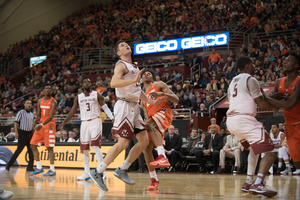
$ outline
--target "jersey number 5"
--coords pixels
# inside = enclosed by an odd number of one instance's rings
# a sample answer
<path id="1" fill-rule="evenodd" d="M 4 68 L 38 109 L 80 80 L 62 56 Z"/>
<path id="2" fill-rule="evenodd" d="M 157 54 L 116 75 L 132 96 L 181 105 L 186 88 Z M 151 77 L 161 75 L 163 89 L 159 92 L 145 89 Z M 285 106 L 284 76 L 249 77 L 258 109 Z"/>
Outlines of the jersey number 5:
<path id="1" fill-rule="evenodd" d="M 237 90 L 237 84 L 235 84 L 233 94 L 232 96 L 233 98 L 237 96 L 238 91 Z"/>
<path id="2" fill-rule="evenodd" d="M 90 103 L 86 103 L 87 107 L 87 111 L 90 111 Z"/>

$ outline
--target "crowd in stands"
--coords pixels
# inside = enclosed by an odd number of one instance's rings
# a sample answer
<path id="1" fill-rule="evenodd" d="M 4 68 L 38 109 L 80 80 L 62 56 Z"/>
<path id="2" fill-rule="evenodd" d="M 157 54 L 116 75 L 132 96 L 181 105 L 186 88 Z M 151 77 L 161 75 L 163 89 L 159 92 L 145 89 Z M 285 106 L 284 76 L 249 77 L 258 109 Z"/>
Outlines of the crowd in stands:
<path id="1" fill-rule="evenodd" d="M 53 59 L 63 58 L 63 64 L 77 65 L 78 60 L 73 60 L 75 55 L 79 55 L 86 51 L 93 51 L 92 48 L 100 48 L 111 47 L 120 39 L 126 40 L 131 39 L 139 41 L 159 40 L 198 34 L 206 33 L 206 30 L 216 30 L 220 31 L 231 30 L 236 31 L 243 27 L 249 27 L 255 25 L 259 25 L 259 21 L 268 14 L 276 14 L 277 9 L 282 6 L 285 2 L 274 0 L 267 2 L 260 0 L 252 1 L 241 1 L 231 0 L 225 1 L 189 0 L 185 1 L 179 0 L 163 0 L 135 1 L 131 0 L 127 1 L 120 0 L 119 2 L 114 1 L 103 4 L 93 4 L 68 16 L 56 25 L 48 32 L 42 30 L 33 36 L 9 46 L 8 50 L 4 53 L 0 53 L 0 62 L 5 61 L 10 61 L 30 55 L 48 55 L 48 58 Z"/>

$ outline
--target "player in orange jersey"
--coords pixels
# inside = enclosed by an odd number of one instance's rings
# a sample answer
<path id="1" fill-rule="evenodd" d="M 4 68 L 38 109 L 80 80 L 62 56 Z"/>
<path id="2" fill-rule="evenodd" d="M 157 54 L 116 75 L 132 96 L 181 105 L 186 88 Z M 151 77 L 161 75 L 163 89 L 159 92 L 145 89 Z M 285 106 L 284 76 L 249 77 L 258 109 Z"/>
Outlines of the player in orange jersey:
<path id="1" fill-rule="evenodd" d="M 155 168 L 161 168 L 169 167 L 170 164 L 165 154 L 166 153 L 170 156 L 173 156 L 174 152 L 165 152 L 163 145 L 164 135 L 165 130 L 172 124 L 172 119 L 173 117 L 171 108 L 169 106 L 168 100 L 175 103 L 178 103 L 179 99 L 169 88 L 165 83 L 161 81 L 153 83 L 154 81 L 154 72 L 150 70 L 145 70 L 142 74 L 142 81 L 144 85 L 145 89 L 145 93 L 149 98 L 158 99 L 165 95 L 168 99 L 158 105 L 152 105 L 142 102 L 142 106 L 144 110 L 145 114 L 147 131 L 148 132 L 149 144 L 144 151 L 145 160 L 148 167 L 151 179 L 151 185 L 146 190 L 157 190 L 159 186 L 158 181 L 155 170 Z M 158 153 L 158 157 L 154 160 L 153 156 L 152 151 L 155 146 Z"/>
<path id="2" fill-rule="evenodd" d="M 267 101 L 275 106 L 283 109 L 285 121 L 286 132 L 287 144 L 289 148 L 291 158 L 293 159 L 296 170 L 293 174 L 300 175 L 300 114 L 300 77 L 298 73 L 300 65 L 300 56 L 296 53 L 291 53 L 284 61 L 283 65 L 283 69 L 287 76 L 283 78 L 276 81 L 274 90 L 276 92 L 283 93 L 290 96 L 284 100 L 278 100 L 266 97 Z"/>
<path id="3" fill-rule="evenodd" d="M 31 146 L 37 166 L 35 171 L 30 173 L 30 175 L 35 175 L 44 172 L 40 162 L 39 152 L 37 148 L 39 146 L 45 141 L 45 146 L 48 150 L 49 157 L 50 161 L 50 170 L 42 175 L 47 176 L 52 176 L 56 175 L 54 167 L 54 155 L 55 137 L 56 126 L 54 116 L 56 112 L 57 104 L 56 100 L 52 96 L 51 98 L 52 86 L 50 83 L 46 83 L 43 87 L 43 92 L 45 96 L 40 100 L 39 99 L 37 107 L 38 109 L 38 114 L 35 123 L 41 122 L 35 127 L 35 131 L 32 138 L 30 142 Z"/>

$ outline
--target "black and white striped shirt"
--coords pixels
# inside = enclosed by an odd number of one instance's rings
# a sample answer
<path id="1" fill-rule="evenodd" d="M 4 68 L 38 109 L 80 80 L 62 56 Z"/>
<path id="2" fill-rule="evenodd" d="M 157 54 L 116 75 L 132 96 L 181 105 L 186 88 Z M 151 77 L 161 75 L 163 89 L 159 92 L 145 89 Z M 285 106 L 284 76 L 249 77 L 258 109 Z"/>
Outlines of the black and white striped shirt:
<path id="1" fill-rule="evenodd" d="M 32 131 L 34 119 L 34 117 L 33 113 L 28 111 L 24 109 L 23 109 L 19 111 L 16 116 L 15 121 L 15 122 L 19 123 L 19 129 L 25 131 Z"/>

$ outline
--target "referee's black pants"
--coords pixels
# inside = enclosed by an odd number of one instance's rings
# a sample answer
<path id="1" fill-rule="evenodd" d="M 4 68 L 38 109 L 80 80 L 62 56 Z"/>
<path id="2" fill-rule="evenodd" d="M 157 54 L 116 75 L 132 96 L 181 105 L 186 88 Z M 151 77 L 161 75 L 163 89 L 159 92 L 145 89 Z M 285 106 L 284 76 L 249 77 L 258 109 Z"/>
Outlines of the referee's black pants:
<path id="1" fill-rule="evenodd" d="M 32 131 L 24 131 L 19 129 L 18 131 L 19 137 L 18 142 L 18 146 L 16 150 L 10 160 L 7 164 L 6 166 L 9 168 L 13 165 L 17 158 L 24 148 L 26 145 L 27 147 L 28 154 L 29 156 L 29 160 L 28 164 L 27 169 L 33 168 L 34 157 L 32 151 L 30 147 L 30 142 L 33 135 Z"/>

